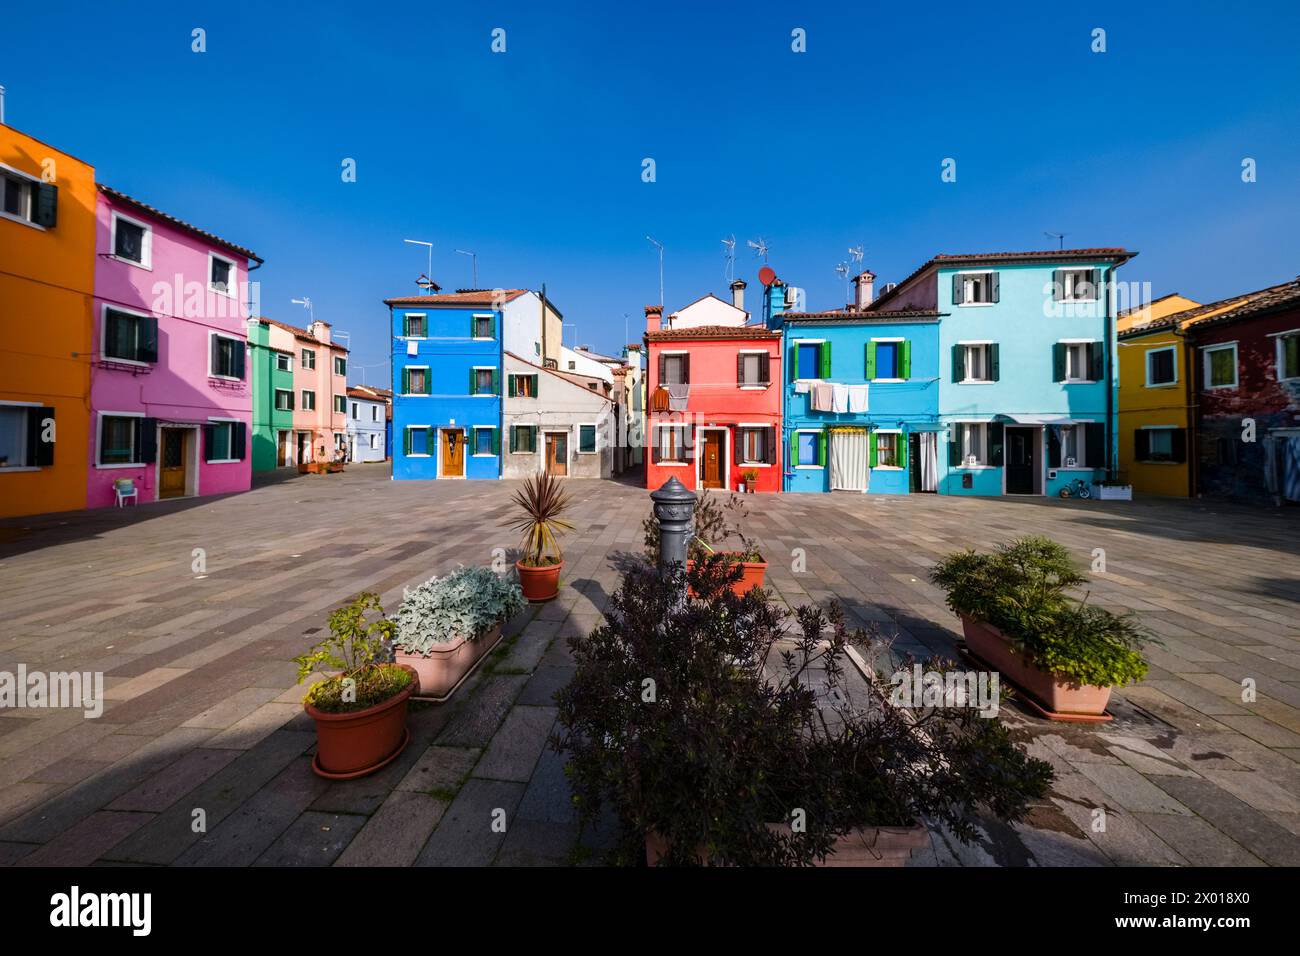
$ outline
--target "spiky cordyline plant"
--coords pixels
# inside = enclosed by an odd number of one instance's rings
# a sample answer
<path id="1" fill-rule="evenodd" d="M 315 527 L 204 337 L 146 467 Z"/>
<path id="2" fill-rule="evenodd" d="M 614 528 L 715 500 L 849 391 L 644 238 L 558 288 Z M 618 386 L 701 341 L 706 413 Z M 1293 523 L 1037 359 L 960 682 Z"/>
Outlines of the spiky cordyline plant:
<path id="1" fill-rule="evenodd" d="M 570 496 L 562 490 L 562 483 L 556 478 L 544 472 L 524 480 L 522 488 L 515 493 L 513 500 L 525 514 L 511 527 L 522 534 L 521 548 L 524 554 L 522 561 L 524 565 L 540 566 L 544 563 L 560 563 L 562 554 L 558 539 L 560 534 L 572 530 L 574 526 L 561 517 L 569 506 Z"/>

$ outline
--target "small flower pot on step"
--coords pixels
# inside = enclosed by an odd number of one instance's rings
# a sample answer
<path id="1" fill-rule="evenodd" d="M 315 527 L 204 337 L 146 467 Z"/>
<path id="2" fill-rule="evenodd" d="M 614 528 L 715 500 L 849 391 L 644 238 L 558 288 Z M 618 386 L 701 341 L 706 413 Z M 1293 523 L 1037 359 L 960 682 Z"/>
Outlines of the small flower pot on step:
<path id="1" fill-rule="evenodd" d="M 563 565 L 563 561 L 554 564 L 535 566 L 516 562 L 521 587 L 525 599 L 531 602 L 544 602 L 555 598 L 558 593 L 560 575 Z"/>
<path id="2" fill-rule="evenodd" d="M 315 722 L 318 744 L 312 768 L 318 775 L 330 779 L 349 779 L 367 775 L 388 764 L 403 751 L 410 738 L 406 725 L 408 699 L 418 688 L 418 680 L 414 680 L 395 696 L 363 710 L 344 713 L 331 713 L 320 710 L 306 702 L 303 707 Z"/>

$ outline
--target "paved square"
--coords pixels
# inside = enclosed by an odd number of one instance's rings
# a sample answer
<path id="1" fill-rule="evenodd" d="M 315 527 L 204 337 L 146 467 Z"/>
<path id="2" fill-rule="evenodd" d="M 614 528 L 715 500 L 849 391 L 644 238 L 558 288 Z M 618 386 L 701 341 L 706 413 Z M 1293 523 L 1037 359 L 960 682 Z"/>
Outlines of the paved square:
<path id="1" fill-rule="evenodd" d="M 318 639 L 329 611 L 361 589 L 377 590 L 392 613 L 407 586 L 464 563 L 491 563 L 494 549 L 512 547 L 510 482 L 391 482 L 385 466 L 354 466 L 343 476 L 278 476 L 247 494 L 0 522 L 0 670 L 102 671 L 108 700 L 98 720 L 73 710 L 0 710 L 0 864 L 565 865 L 597 861 L 609 829 L 580 833 L 573 819 L 561 759 L 542 745 L 554 717 L 551 695 L 572 673 L 565 637 L 590 631 L 618 583 L 617 554 L 641 550 L 641 522 L 650 509 L 645 489 L 615 481 L 570 481 L 576 530 L 568 539 L 561 597 L 514 620 L 503 643 L 449 705 L 412 710 L 412 745 L 386 769 L 364 780 L 329 784 L 309 771 L 315 732 L 301 709 L 292 658 Z M 768 582 L 787 603 L 840 600 L 862 626 L 875 626 L 900 651 L 952 653 L 958 625 L 925 575 L 936 558 L 958 547 L 986 547 L 1030 531 L 1048 534 L 1070 547 L 1085 565 L 1103 548 L 1107 571 L 1094 577 L 1092 601 L 1135 611 L 1161 636 L 1147 681 L 1115 695 L 1115 722 L 1097 727 L 1053 724 L 1004 710 L 1033 753 L 1053 762 L 1059 774 L 1052 793 L 1022 826 L 984 825 L 979 843 L 964 847 L 938 834 L 914 865 L 1300 864 L 1300 513 L 1183 501 L 1093 502 L 837 495 L 753 496 L 749 525 L 769 560 Z M 1257 699 L 1242 701 L 1246 679 L 1253 680 Z"/>

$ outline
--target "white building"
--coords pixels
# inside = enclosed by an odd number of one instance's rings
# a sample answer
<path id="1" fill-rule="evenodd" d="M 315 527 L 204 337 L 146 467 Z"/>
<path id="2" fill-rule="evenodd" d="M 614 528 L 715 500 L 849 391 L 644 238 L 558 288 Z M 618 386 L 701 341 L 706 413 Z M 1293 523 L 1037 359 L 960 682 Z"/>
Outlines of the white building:
<path id="1" fill-rule="evenodd" d="M 548 298 L 544 303 L 540 293 L 529 290 L 509 294 L 503 305 L 502 349 L 539 365 L 547 365 L 546 358 L 558 362 L 561 349 L 563 317 Z"/>
<path id="2" fill-rule="evenodd" d="M 347 457 L 348 462 L 382 462 L 386 460 L 386 439 L 391 401 L 390 390 L 361 386 L 352 386 L 347 389 L 346 429 Z"/>
<path id="3" fill-rule="evenodd" d="M 599 380 L 550 370 L 507 351 L 504 357 L 505 388 L 503 398 L 503 432 L 502 453 L 504 478 L 524 478 L 542 471 L 562 477 L 600 478 L 613 476 L 615 431 L 614 403 Z"/>

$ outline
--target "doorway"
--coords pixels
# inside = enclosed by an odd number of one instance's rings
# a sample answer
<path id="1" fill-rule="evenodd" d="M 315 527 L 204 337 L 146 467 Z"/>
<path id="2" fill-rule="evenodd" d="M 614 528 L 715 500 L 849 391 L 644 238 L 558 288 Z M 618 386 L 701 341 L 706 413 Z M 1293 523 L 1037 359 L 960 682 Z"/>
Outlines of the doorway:
<path id="1" fill-rule="evenodd" d="M 276 461 L 277 467 L 284 467 L 293 464 L 292 460 L 292 447 L 291 432 L 284 430 L 280 430 L 277 435 L 277 454 Z"/>
<path id="2" fill-rule="evenodd" d="M 568 453 L 567 449 L 569 436 L 567 432 L 546 432 L 545 437 L 545 473 L 554 477 L 567 477 Z"/>
<path id="3" fill-rule="evenodd" d="M 938 449 L 938 435 L 933 432 L 910 433 L 908 443 L 909 465 L 909 490 L 913 493 L 933 493 L 937 491 Z"/>
<path id="4" fill-rule="evenodd" d="M 158 498 L 163 499 L 186 497 L 189 483 L 188 461 L 191 430 L 176 428 L 162 428 L 161 433 L 161 441 L 160 468 Z"/>
<path id="5" fill-rule="evenodd" d="M 863 492 L 868 490 L 870 477 L 869 460 L 869 444 L 872 439 L 866 428 L 833 428 L 829 436 L 829 490 L 845 490 Z"/>
<path id="6" fill-rule="evenodd" d="M 1022 427 L 1007 427 L 1005 431 L 1006 451 L 1006 494 L 1031 495 L 1039 493 L 1038 482 L 1038 464 L 1039 458 L 1036 446 L 1039 429 Z"/>
<path id="7" fill-rule="evenodd" d="M 701 432 L 702 439 L 700 469 L 700 487 L 707 489 L 719 489 L 724 487 L 723 458 L 723 446 L 725 431 L 717 429 L 708 429 Z"/>
<path id="8" fill-rule="evenodd" d="M 297 432 L 297 463 L 302 464 L 311 461 L 311 455 L 310 434 L 306 432 Z"/>
<path id="9" fill-rule="evenodd" d="M 442 429 L 440 433 L 441 459 L 441 470 L 440 477 L 447 478 L 461 478 L 465 476 L 465 441 L 464 432 L 459 429 Z"/>

